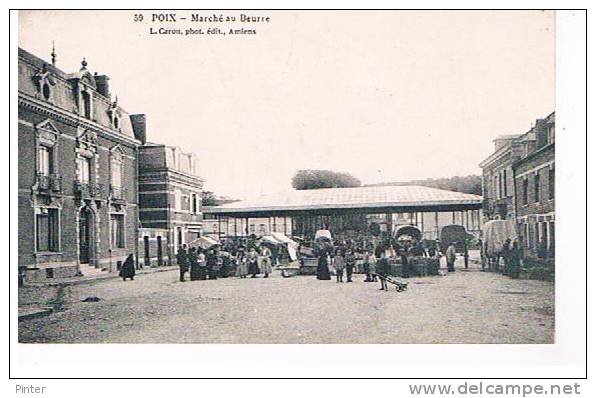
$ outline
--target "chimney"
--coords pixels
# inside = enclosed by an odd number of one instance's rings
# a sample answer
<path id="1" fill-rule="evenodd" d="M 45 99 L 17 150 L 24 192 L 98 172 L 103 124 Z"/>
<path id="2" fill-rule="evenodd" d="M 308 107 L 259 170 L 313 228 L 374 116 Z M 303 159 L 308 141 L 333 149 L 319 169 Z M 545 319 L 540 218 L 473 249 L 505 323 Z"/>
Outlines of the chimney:
<path id="1" fill-rule="evenodd" d="M 97 73 L 94 77 L 96 82 L 97 90 L 100 94 L 107 98 L 110 98 L 109 85 L 109 77 L 106 75 L 97 75 Z"/>
<path id="2" fill-rule="evenodd" d="M 145 144 L 147 140 L 146 137 L 146 114 L 134 114 L 129 116 L 130 118 L 135 138 L 141 141 L 142 144 Z"/>

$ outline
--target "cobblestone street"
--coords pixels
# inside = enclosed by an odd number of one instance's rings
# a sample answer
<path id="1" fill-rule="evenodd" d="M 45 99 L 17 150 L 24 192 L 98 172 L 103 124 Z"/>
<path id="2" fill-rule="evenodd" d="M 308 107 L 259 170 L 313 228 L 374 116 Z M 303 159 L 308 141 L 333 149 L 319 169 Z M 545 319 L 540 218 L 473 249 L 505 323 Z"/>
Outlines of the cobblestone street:
<path id="1" fill-rule="evenodd" d="M 19 322 L 19 342 L 76 343 L 552 343 L 554 336 L 554 287 L 552 283 L 530 280 L 515 280 L 497 274 L 479 271 L 474 264 L 468 272 L 459 264 L 457 272 L 445 276 L 410 278 L 408 291 L 401 293 L 392 290 L 381 292 L 377 283 L 364 283 L 362 275 L 356 275 L 354 283 L 339 284 L 334 281 L 319 281 L 313 276 L 281 277 L 277 271 L 268 279 L 241 279 L 235 278 L 179 283 L 177 272 L 163 272 L 138 276 L 133 282 L 114 279 L 64 287 L 61 297 L 60 310 L 48 316 Z M 100 302 L 80 302 L 87 296 L 99 296 Z"/>

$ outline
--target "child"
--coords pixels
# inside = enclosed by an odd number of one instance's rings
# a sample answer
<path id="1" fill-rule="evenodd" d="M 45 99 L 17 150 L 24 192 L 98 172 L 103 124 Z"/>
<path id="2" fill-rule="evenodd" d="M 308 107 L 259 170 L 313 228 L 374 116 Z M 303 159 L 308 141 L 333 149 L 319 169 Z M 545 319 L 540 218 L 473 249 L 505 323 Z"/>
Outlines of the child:
<path id="1" fill-rule="evenodd" d="M 338 251 L 333 260 L 333 266 L 335 270 L 336 274 L 336 279 L 337 283 L 343 283 L 343 273 L 346 265 L 344 256 L 343 251 Z"/>

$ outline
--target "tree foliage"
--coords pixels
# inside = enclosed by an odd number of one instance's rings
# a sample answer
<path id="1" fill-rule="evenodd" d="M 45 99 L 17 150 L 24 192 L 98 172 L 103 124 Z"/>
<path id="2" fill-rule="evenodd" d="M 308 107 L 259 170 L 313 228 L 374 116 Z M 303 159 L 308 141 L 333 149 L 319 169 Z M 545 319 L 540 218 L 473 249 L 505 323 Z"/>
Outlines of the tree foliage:
<path id="1" fill-rule="evenodd" d="M 415 180 L 404 182 L 393 182 L 373 184 L 369 186 L 391 186 L 414 185 L 423 186 L 458 192 L 473 194 L 478 195 L 482 195 L 482 185 L 481 176 L 475 175 L 470 175 L 466 176 L 458 176 L 446 178 Z"/>
<path id="2" fill-rule="evenodd" d="M 340 188 L 357 187 L 361 186 L 361 181 L 348 173 L 336 172 L 329 170 L 298 170 L 292 178 L 292 185 L 294 189 L 301 190 L 328 188 Z"/>
<path id="3" fill-rule="evenodd" d="M 202 194 L 202 205 L 205 206 L 219 206 L 216 195 L 211 191 L 203 191 Z"/>

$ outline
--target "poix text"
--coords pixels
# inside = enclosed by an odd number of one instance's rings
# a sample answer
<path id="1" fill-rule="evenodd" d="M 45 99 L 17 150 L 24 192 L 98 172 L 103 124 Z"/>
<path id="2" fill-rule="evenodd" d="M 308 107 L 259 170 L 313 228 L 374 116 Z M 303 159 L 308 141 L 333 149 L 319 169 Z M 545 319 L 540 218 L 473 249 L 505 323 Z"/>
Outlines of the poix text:
<path id="1" fill-rule="evenodd" d="M 250 15 L 242 14 L 238 16 L 234 15 L 213 14 L 209 15 L 191 14 L 190 17 L 191 22 L 207 22 L 212 23 L 217 22 L 221 23 L 228 22 L 237 22 L 260 23 L 267 23 L 271 21 L 269 16 Z M 151 22 L 175 22 L 188 20 L 188 17 L 184 16 L 180 16 L 175 13 L 155 13 L 151 15 Z M 142 14 L 135 14 L 135 21 L 142 21 Z"/>

